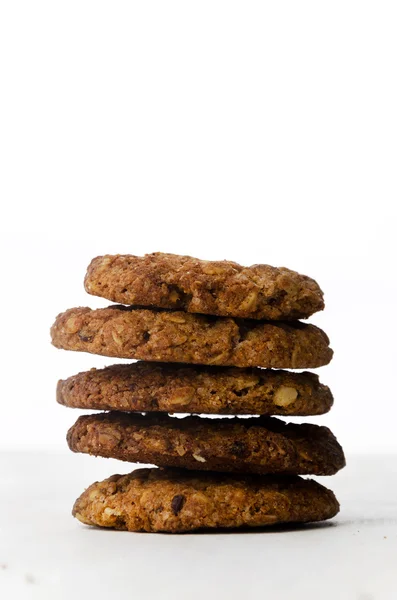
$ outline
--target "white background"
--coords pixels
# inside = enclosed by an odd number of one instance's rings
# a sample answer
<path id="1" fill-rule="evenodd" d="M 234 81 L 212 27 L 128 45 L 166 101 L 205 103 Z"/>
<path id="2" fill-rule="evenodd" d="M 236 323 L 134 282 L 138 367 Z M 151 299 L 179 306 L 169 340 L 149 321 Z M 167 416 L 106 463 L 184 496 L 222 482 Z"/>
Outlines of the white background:
<path id="1" fill-rule="evenodd" d="M 311 318 L 328 332 L 336 354 L 332 365 L 317 371 L 335 394 L 335 409 L 320 420 L 333 428 L 348 452 L 379 452 L 396 449 L 397 390 L 394 376 L 396 357 L 396 174 L 397 152 L 396 4 L 390 2 L 188 2 L 3 2 L 0 15 L 1 92 L 1 252 L 2 350 L 3 355 L 1 445 L 64 445 L 65 431 L 78 415 L 54 404 L 56 378 L 115 361 L 94 356 L 57 351 L 50 346 L 48 330 L 57 313 L 75 305 L 105 306 L 107 302 L 86 295 L 83 289 L 84 270 L 93 256 L 104 253 L 142 253 L 161 250 L 212 259 L 232 259 L 247 265 L 259 262 L 287 266 L 315 277 L 325 291 L 326 311 Z"/>
<path id="2" fill-rule="evenodd" d="M 397 452 L 396 320 L 397 78 L 397 6 L 393 1 L 273 2 L 203 0 L 195 1 L 5 1 L 0 4 L 0 48 L 1 354 L 1 398 L 0 447 L 29 451 L 48 450 L 66 454 L 63 463 L 76 470 L 79 486 L 84 458 L 67 454 L 64 434 L 79 414 L 55 404 L 56 379 L 116 361 L 92 355 L 55 350 L 50 344 L 49 329 L 57 313 L 75 305 L 105 306 L 107 302 L 84 294 L 83 279 L 90 258 L 105 253 L 176 252 L 208 259 L 231 259 L 246 265 L 259 262 L 287 266 L 316 278 L 325 292 L 326 310 L 310 319 L 328 332 L 336 355 L 331 365 L 316 371 L 333 390 L 336 404 L 329 414 L 312 421 L 329 425 L 342 443 L 348 456 Z M 347 598 L 373 599 L 365 589 Z"/>

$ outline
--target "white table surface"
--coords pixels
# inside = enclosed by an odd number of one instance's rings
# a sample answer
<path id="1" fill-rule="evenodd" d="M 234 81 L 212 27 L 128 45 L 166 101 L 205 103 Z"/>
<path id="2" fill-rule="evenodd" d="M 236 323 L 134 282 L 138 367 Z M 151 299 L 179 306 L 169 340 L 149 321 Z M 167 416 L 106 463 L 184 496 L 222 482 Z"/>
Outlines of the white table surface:
<path id="1" fill-rule="evenodd" d="M 319 478 L 323 483 L 335 491 L 342 505 L 341 513 L 328 524 L 286 530 L 234 533 L 169 535 L 116 532 L 85 527 L 71 517 L 70 510 L 74 500 L 88 484 L 117 472 L 128 473 L 129 465 L 114 461 L 73 454 L 23 453 L 0 453 L 0 598 L 5 600 L 22 599 L 139 599 L 201 599 L 206 598 L 338 600 L 396 600 L 397 593 L 397 456 L 348 457 L 348 467 L 335 477 Z"/>

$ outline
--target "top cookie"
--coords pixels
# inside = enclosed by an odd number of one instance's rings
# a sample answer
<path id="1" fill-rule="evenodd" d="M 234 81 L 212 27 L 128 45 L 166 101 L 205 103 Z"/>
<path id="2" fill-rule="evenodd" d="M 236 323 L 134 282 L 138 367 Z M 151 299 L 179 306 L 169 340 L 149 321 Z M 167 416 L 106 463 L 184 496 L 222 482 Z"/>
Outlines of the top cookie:
<path id="1" fill-rule="evenodd" d="M 313 279 L 283 267 L 279 268 L 261 264 L 245 267 L 231 261 L 205 261 L 190 257 L 162 253 L 158 252 L 140 257 L 129 255 L 107 255 L 94 258 L 88 268 L 85 280 L 85 289 L 90 294 L 103 297 L 122 304 L 184 310 L 191 313 L 199 313 L 220 316 L 275 320 L 297 319 L 306 318 L 324 308 L 323 294 L 319 286 Z"/>

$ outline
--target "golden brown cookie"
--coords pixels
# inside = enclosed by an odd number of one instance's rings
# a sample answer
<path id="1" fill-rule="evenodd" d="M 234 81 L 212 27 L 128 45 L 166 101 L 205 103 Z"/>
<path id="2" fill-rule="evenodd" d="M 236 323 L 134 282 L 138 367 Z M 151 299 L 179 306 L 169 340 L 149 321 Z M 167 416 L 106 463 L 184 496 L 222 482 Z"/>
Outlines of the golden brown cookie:
<path id="1" fill-rule="evenodd" d="M 127 475 L 115 475 L 104 481 L 92 484 L 76 501 L 73 508 L 73 515 L 84 524 L 121 530 L 177 533 L 205 529 L 270 526 L 281 523 L 301 523 L 330 519 L 339 512 L 339 504 L 332 491 L 314 481 L 293 476 L 234 476 L 222 474 L 189 472 L 167 469 L 138 469 Z"/>
<path id="2" fill-rule="evenodd" d="M 181 418 L 172 417 L 162 414 L 102 413 L 80 417 L 67 433 L 67 441 L 72 451 L 121 460 L 168 467 L 226 472 L 298 474 L 332 475 L 345 465 L 343 450 L 330 430 L 325 427 L 308 424 L 288 424 L 278 419 L 269 417 L 249 418 L 203 418 L 196 416 Z"/>
<path id="3" fill-rule="evenodd" d="M 324 308 L 323 294 L 319 286 L 313 279 L 283 267 L 277 268 L 261 264 L 245 267 L 231 261 L 206 261 L 190 257 L 157 252 L 141 257 L 130 255 L 101 256 L 94 258 L 88 268 L 85 280 L 86 292 L 123 304 L 172 309 L 182 309 L 188 312 L 232 317 L 277 320 L 306 318 Z"/>
<path id="4" fill-rule="evenodd" d="M 57 401 L 65 406 L 84 409 L 150 412 L 225 414 L 294 415 L 317 415 L 325 413 L 332 407 L 333 399 L 330 389 L 319 382 L 318 376 L 310 372 L 299 373 L 256 368 L 240 369 L 233 367 L 189 366 L 177 364 L 138 362 L 130 364 L 119 364 L 100 369 L 91 369 L 58 382 L 57 391 Z"/>
<path id="5" fill-rule="evenodd" d="M 53 344 L 59 348 L 122 358 L 133 358 L 151 361 L 172 362 L 245 367 L 259 366 L 269 368 L 315 368 L 329 363 L 333 353 L 329 346 L 329 339 L 323 331 L 315 326 L 295 321 L 288 323 L 270 322 L 195 315 L 178 311 L 133 309 L 116 305 L 105 309 L 76 308 L 70 309 L 58 316 L 51 330 Z"/>

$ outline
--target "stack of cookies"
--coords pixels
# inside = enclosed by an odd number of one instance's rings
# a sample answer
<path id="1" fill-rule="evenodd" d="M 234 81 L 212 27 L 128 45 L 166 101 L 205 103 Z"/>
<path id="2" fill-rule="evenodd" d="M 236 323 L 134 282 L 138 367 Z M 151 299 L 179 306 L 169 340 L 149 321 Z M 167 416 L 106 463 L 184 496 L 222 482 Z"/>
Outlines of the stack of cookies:
<path id="1" fill-rule="evenodd" d="M 81 373 L 58 383 L 57 401 L 69 407 L 107 411 L 79 417 L 66 436 L 71 450 L 136 463 L 151 463 L 158 467 L 138 469 L 127 475 L 116 475 L 90 486 L 75 503 L 72 514 L 85 524 L 135 531 L 180 532 L 206 528 L 274 525 L 278 523 L 319 521 L 333 517 L 340 508 L 332 491 L 301 475 L 333 475 L 345 465 L 344 452 L 329 428 L 308 424 L 287 423 L 273 416 L 302 416 L 326 414 L 334 402 L 330 390 L 313 373 L 279 370 L 317 368 L 329 363 L 333 355 L 327 335 L 320 328 L 298 321 L 324 308 L 322 291 L 314 280 L 285 268 L 257 265 L 247 268 L 232 262 L 210 262 L 183 256 L 157 253 L 140 257 L 124 255 L 96 257 L 90 264 L 85 280 L 86 292 L 119 303 L 103 309 L 75 308 L 58 315 L 51 331 L 53 344 L 59 348 L 141 361 Z M 196 413 L 182 418 L 180 413 Z"/>

